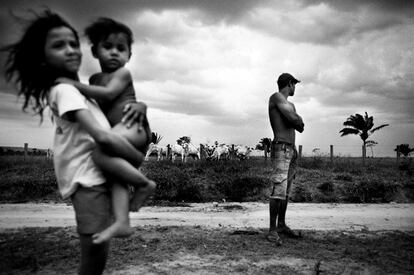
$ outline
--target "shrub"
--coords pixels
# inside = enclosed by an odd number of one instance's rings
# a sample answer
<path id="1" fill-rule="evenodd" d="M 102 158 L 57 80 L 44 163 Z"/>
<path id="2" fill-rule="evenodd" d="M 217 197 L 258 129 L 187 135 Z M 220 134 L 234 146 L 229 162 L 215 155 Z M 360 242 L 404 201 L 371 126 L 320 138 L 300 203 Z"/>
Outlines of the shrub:
<path id="1" fill-rule="evenodd" d="M 349 182 L 353 181 L 353 178 L 351 174 L 347 173 L 341 173 L 334 178 L 334 179 L 340 181 L 349 181 Z"/>
<path id="2" fill-rule="evenodd" d="M 316 157 L 312 157 L 302 158 L 300 161 L 300 167 L 307 169 L 321 169 L 325 167 L 327 164 L 327 160 L 326 162 L 325 158 L 318 156 L 314 156 Z"/>
<path id="3" fill-rule="evenodd" d="M 183 201 L 192 202 L 197 202 L 202 201 L 202 196 L 198 186 L 192 182 L 188 174 L 184 169 L 180 169 L 180 166 L 166 165 L 165 164 L 160 167 L 151 167 L 157 169 L 146 169 L 146 173 L 149 178 L 153 180 L 157 183 L 157 189 L 155 193 L 154 198 L 156 200 Z"/>
<path id="4" fill-rule="evenodd" d="M 393 198 L 397 191 L 399 187 L 398 185 L 380 180 L 374 180 L 367 179 L 351 183 L 345 183 L 343 190 L 344 195 L 347 199 L 347 201 L 355 203 L 361 203 L 384 202 L 390 202 Z"/>
<path id="5" fill-rule="evenodd" d="M 330 181 L 326 181 L 322 183 L 317 186 L 317 187 L 321 192 L 326 193 L 332 193 L 334 190 L 334 184 Z"/>
<path id="6" fill-rule="evenodd" d="M 23 157 L 10 156 L 8 157 L 1 157 L 10 160 L 8 161 L 1 160 L 0 201 L 7 202 L 42 201 L 41 200 L 49 199 L 56 201 L 61 201 L 61 199 L 57 189 L 57 184 L 51 160 L 47 162 L 44 157 L 30 157 L 28 161 L 24 161 Z"/>
<path id="7" fill-rule="evenodd" d="M 164 161 L 145 161 L 141 171 L 156 182 L 158 186 L 154 195 L 155 201 L 173 202 L 196 202 L 219 201 L 223 199 L 235 201 L 255 201 L 268 199 L 269 178 L 273 171 L 273 165 L 270 161 L 266 162 L 262 159 L 251 159 L 243 161 L 195 161 L 187 163 Z M 357 203 L 398 201 L 409 202 L 414 202 L 414 183 L 413 176 L 398 169 L 394 159 L 388 160 L 380 160 L 370 159 L 367 167 L 361 167 L 358 159 L 335 159 L 334 164 L 323 159 L 323 169 L 302 167 L 302 159 L 299 163 L 299 169 L 292 189 L 291 200 L 295 202 L 353 202 Z M 25 159 L 21 156 L 0 156 L 0 202 L 34 201 L 49 200 L 62 202 L 57 187 L 52 162 L 41 156 L 31 156 Z"/>
<path id="8" fill-rule="evenodd" d="M 311 202 L 312 200 L 312 192 L 308 184 L 304 184 L 303 182 L 298 182 L 294 184 L 292 188 L 292 193 L 290 197 L 290 200 L 294 202 Z"/>
<path id="9" fill-rule="evenodd" d="M 237 178 L 229 183 L 225 188 L 225 194 L 228 199 L 232 201 L 236 201 L 238 202 L 259 200 L 263 198 L 264 194 L 264 190 L 265 190 L 268 184 L 265 179 L 258 177 L 254 177 L 249 176 L 245 177 Z"/>

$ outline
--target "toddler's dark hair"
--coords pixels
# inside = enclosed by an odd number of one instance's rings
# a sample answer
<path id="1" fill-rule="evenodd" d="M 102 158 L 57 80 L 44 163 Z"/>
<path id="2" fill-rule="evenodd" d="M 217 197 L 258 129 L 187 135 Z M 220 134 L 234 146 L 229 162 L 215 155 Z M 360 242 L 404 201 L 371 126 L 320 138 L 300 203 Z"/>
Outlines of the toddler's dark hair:
<path id="1" fill-rule="evenodd" d="M 99 43 L 100 42 L 108 38 L 111 34 L 115 34 L 122 33 L 126 35 L 129 49 L 131 52 L 131 48 L 133 41 L 133 34 L 130 28 L 123 24 L 112 19 L 104 17 L 100 17 L 93 23 L 85 29 L 85 34 L 89 40 L 92 45 L 92 49 L 93 53 L 96 53 L 96 48 Z"/>
<path id="2" fill-rule="evenodd" d="M 31 20 L 19 19 L 27 24 L 20 41 L 6 46 L 0 50 L 7 52 L 7 57 L 5 65 L 5 77 L 7 81 L 15 84 L 19 95 L 23 95 L 25 100 L 22 109 L 26 110 L 27 106 L 31 106 L 35 113 L 40 115 L 41 121 L 43 118 L 43 111 L 47 104 L 47 97 L 49 89 L 55 84 L 55 81 L 58 76 L 56 72 L 47 67 L 45 63 L 45 55 L 44 50 L 47 36 L 50 30 L 61 27 L 66 27 L 71 30 L 79 43 L 79 38 L 77 33 L 73 27 L 60 16 L 47 9 L 39 14 L 33 12 L 35 18 Z"/>

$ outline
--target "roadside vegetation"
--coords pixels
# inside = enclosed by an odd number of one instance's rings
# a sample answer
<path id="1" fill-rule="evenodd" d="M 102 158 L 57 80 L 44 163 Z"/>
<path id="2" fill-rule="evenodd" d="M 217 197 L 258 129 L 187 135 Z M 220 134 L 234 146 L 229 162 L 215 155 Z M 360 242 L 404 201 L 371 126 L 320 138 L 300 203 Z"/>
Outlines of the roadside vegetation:
<path id="1" fill-rule="evenodd" d="M 296 180 L 291 198 L 292 202 L 310 202 L 319 203 L 323 202 L 344 203 L 380 203 L 395 202 L 399 203 L 414 202 L 414 167 L 411 165 L 402 169 L 393 158 L 367 158 L 364 167 L 360 158 L 336 158 L 332 161 L 326 157 L 305 157 L 300 160 Z M 232 201 L 236 202 L 253 201 L 266 201 L 268 181 L 272 171 L 272 164 L 270 160 L 266 161 L 262 157 L 241 161 L 234 160 L 212 161 L 191 161 L 187 163 L 151 160 L 144 163 L 142 170 L 147 176 L 158 183 L 157 191 L 150 204 L 157 205 L 168 203 L 178 204 L 192 202 L 211 202 Z M 34 202 L 63 202 L 57 191 L 57 185 L 54 173 L 52 160 L 48 160 L 43 156 L 29 156 L 25 158 L 21 156 L 0 156 L 0 202 L 5 203 Z"/>

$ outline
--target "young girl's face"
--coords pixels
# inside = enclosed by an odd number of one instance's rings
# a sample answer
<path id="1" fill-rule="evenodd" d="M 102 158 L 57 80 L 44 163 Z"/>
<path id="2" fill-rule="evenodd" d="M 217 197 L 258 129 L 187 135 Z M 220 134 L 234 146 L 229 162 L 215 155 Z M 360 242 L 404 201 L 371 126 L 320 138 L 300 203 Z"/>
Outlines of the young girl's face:
<path id="1" fill-rule="evenodd" d="M 96 49 L 95 57 L 99 59 L 100 64 L 102 71 L 107 72 L 112 72 L 124 66 L 128 61 L 130 57 L 131 53 L 128 42 L 126 34 L 122 33 L 115 33 L 109 35 L 107 39 L 99 42 Z"/>
<path id="2" fill-rule="evenodd" d="M 48 66 L 54 70 L 63 74 L 73 74 L 78 72 L 79 67 L 81 63 L 81 59 L 82 55 L 80 49 L 80 45 L 78 40 L 72 30 L 66 27 L 62 26 L 50 30 L 47 35 L 44 49 L 45 55 L 45 62 Z"/>

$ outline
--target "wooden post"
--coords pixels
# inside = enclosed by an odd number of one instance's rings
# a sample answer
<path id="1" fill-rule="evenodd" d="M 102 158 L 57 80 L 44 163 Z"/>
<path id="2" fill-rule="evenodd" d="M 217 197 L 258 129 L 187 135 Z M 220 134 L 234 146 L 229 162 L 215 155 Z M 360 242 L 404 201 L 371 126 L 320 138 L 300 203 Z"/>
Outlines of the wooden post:
<path id="1" fill-rule="evenodd" d="M 232 144 L 231 147 L 232 149 L 231 150 L 230 159 L 233 159 L 235 156 L 234 148 L 234 144 Z"/>
<path id="2" fill-rule="evenodd" d="M 24 159 L 25 161 L 28 154 L 28 143 L 24 143 Z"/>
<path id="3" fill-rule="evenodd" d="M 298 157 L 299 161 L 302 157 L 302 145 L 299 145 Z"/>
<path id="4" fill-rule="evenodd" d="M 334 152 L 333 145 L 330 145 L 330 156 L 331 164 L 333 162 L 334 156 Z"/>

